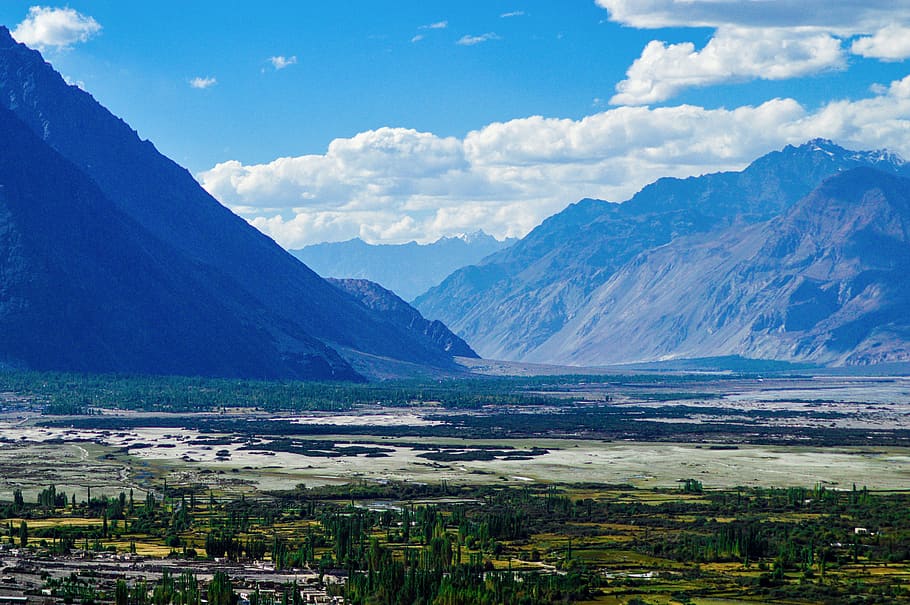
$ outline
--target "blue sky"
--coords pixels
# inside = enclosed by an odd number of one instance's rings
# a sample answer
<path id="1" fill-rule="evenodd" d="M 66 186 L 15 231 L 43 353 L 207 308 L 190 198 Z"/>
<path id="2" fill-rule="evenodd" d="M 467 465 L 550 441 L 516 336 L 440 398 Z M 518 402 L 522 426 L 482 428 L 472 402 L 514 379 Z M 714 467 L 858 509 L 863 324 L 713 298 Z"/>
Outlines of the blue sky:
<path id="1" fill-rule="evenodd" d="M 260 163 L 282 155 L 324 152 L 330 140 L 383 126 L 400 126 L 457 137 L 491 122 L 537 114 L 579 118 L 591 112 L 594 99 L 610 97 L 613 85 L 649 38 L 649 34 L 604 23 L 607 13 L 590 1 L 550 2 L 434 2 L 420 1 L 248 2 L 164 1 L 152 3 L 93 0 L 69 2 L 65 5 L 95 19 L 102 27 L 99 34 L 62 52 L 54 50 L 45 53 L 58 70 L 83 84 L 96 98 L 196 173 L 228 158 Z M 5 0 L 0 6 L 0 20 L 12 28 L 22 21 L 33 3 Z M 480 36 L 491 32 L 502 38 L 468 46 L 456 44 L 463 36 Z M 193 90 L 187 82 L 194 77 L 215 77 L 218 83 L 203 91 Z M 276 71 L 268 61 L 273 56 L 296 57 L 297 63 Z M 525 14 L 500 17 L 521 10 Z"/>
<path id="2" fill-rule="evenodd" d="M 820 135 L 852 147 L 887 147 L 910 156 L 910 79 L 910 1 L 665 0 L 461 1 L 212 2 L 89 0 L 51 6 L 8 0 L 0 4 L 0 19 L 22 41 L 37 48 L 70 81 L 79 84 L 166 154 L 188 167 L 215 196 L 287 247 L 360 236 L 371 241 L 423 241 L 481 228 L 499 237 L 522 235 L 547 216 L 585 195 L 620 201 L 659 175 L 685 176 L 741 167 L 763 152 Z"/>

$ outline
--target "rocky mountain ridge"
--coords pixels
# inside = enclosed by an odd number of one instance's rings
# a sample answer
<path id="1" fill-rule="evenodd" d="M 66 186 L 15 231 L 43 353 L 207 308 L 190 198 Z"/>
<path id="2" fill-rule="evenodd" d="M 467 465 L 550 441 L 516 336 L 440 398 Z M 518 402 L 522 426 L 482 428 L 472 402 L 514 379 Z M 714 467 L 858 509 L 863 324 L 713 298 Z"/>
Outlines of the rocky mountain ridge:
<path id="1" fill-rule="evenodd" d="M 450 275 L 441 285 L 415 300 L 415 306 L 427 317 L 440 319 L 475 348 L 484 358 L 561 363 L 567 359 L 545 353 L 554 350 L 552 343 L 537 351 L 556 336 L 586 308 L 592 295 L 638 254 L 663 246 L 681 237 L 709 233 L 731 227 L 743 228 L 777 217 L 829 177 L 857 167 L 873 167 L 891 174 L 909 174 L 908 165 L 892 153 L 848 151 L 827 140 L 816 139 L 799 146 L 789 146 L 761 157 L 740 172 L 718 173 L 684 179 L 664 178 L 650 184 L 626 202 L 619 204 L 585 199 L 546 220 L 516 245 Z"/>
<path id="2" fill-rule="evenodd" d="M 910 180 L 866 168 L 858 168 L 832 177 L 778 218 L 742 229 L 733 227 L 706 237 L 687 236 L 639 255 L 598 288 L 567 326 L 535 351 L 530 361 L 558 359 L 568 364 L 593 365 L 726 355 L 837 365 L 862 365 L 910 360 L 910 288 L 905 277 L 910 269 Z"/>
<path id="3" fill-rule="evenodd" d="M 353 297 L 369 308 L 380 313 L 386 319 L 430 342 L 430 346 L 441 349 L 456 357 L 478 358 L 478 356 L 465 341 L 453 333 L 443 324 L 436 320 L 431 321 L 426 319 L 416 310 L 393 292 L 374 282 L 362 279 L 344 279 L 326 278 L 329 282 Z"/>

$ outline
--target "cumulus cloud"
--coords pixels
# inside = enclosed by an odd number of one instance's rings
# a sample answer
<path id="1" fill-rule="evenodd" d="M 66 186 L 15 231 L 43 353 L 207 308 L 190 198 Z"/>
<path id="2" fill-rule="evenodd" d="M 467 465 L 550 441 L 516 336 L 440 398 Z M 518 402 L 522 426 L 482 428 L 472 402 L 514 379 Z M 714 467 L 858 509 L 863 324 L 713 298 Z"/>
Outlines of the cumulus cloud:
<path id="1" fill-rule="evenodd" d="M 381 128 L 360 133 L 353 137 L 331 141 L 327 154 L 280 158 L 266 165 L 244 166 L 235 161 L 219 164 L 203 175 L 205 186 L 217 196 L 244 205 L 256 205 L 266 200 L 269 206 L 289 208 L 303 204 L 332 208 L 342 205 L 347 209 L 381 207 L 387 195 L 431 195 L 444 177 L 467 169 L 461 142 L 451 137 L 443 138 L 409 129 L 397 128 Z M 365 191 L 368 195 L 354 195 Z"/>
<path id="2" fill-rule="evenodd" d="M 245 165 L 238 161 L 223 162 L 197 176 L 207 190 L 287 248 L 358 236 L 373 242 L 427 241 L 480 228 L 498 237 L 522 236 L 546 217 L 585 196 L 622 202 L 647 183 L 663 176 L 685 177 L 721 170 L 739 169 L 768 151 L 815 137 L 830 138 L 845 146 L 859 149 L 888 148 L 910 158 L 910 75 L 861 100 L 834 102 L 812 111 L 792 99 L 776 99 L 754 106 L 715 110 L 691 105 L 652 108 L 637 106 L 616 107 L 578 120 L 532 117 L 490 124 L 459 139 L 399 128 L 383 128 L 332 141 L 325 154 L 280 158 L 266 164 Z"/>
<path id="3" fill-rule="evenodd" d="M 417 34 L 410 39 L 411 43 L 416 43 L 424 39 L 426 37 L 425 36 L 421 34 Z"/>
<path id="4" fill-rule="evenodd" d="M 297 56 L 284 57 L 286 56 L 273 56 L 269 58 L 269 60 L 275 70 L 281 70 L 286 68 L 297 63 Z"/>
<path id="5" fill-rule="evenodd" d="M 700 51 L 692 43 L 668 44 L 656 40 L 649 43 L 628 70 L 626 79 L 617 84 L 613 104 L 646 104 L 664 101 L 689 87 L 755 79 L 777 80 L 800 77 L 846 66 L 847 51 L 843 47 L 844 40 L 860 35 L 848 49 L 854 54 L 885 60 L 901 60 L 910 57 L 910 0 L 870 0 L 859 5 L 851 0 L 760 0 L 596 0 L 597 4 L 608 11 L 611 20 L 624 25 L 643 29 L 673 27 L 708 27 L 716 30 L 714 35 Z"/>
<path id="6" fill-rule="evenodd" d="M 456 44 L 464 46 L 471 46 L 483 43 L 488 41 L 501 39 L 495 32 L 488 32 L 480 35 L 466 35 L 459 39 Z"/>
<path id="7" fill-rule="evenodd" d="M 707 27 L 716 28 L 725 26 L 767 28 L 794 27 L 814 28 L 842 35 L 865 33 L 894 22 L 910 20 L 910 4 L 905 0 L 868 0 L 860 3 L 850 0 L 760 0 L 596 0 L 597 4 L 608 11 L 611 20 L 624 25 L 642 29 L 652 29 L 668 27 Z"/>
<path id="8" fill-rule="evenodd" d="M 218 83 L 216 77 L 206 77 L 198 76 L 193 78 L 189 82 L 190 86 L 197 89 L 206 89 L 213 86 Z"/>
<path id="9" fill-rule="evenodd" d="M 18 41 L 31 47 L 43 50 L 50 47 L 67 48 L 76 43 L 87 41 L 99 33 L 103 27 L 93 18 L 82 14 L 71 8 L 56 8 L 37 6 L 33 6 L 29 9 L 28 16 L 12 31 L 12 36 Z"/>
<path id="10" fill-rule="evenodd" d="M 515 10 L 517 11 L 513 11 L 500 14 L 500 18 L 509 18 L 523 16 L 526 14 L 525 12 L 520 10 Z"/>
<path id="11" fill-rule="evenodd" d="M 852 43 L 851 52 L 856 55 L 888 61 L 900 61 L 910 58 L 910 27 L 895 24 L 891 24 L 877 31 L 875 35 L 862 37 Z"/>
<path id="12" fill-rule="evenodd" d="M 845 54 L 838 39 L 826 33 L 810 33 L 789 29 L 750 29 L 726 26 L 719 29 L 703 49 L 696 50 L 694 44 L 688 42 L 668 45 L 658 41 L 650 42 L 628 70 L 626 79 L 616 85 L 617 94 L 611 99 L 611 104 L 649 104 L 669 99 L 685 88 L 741 79 L 780 80 L 812 74 L 827 69 L 839 69 L 845 67 Z"/>

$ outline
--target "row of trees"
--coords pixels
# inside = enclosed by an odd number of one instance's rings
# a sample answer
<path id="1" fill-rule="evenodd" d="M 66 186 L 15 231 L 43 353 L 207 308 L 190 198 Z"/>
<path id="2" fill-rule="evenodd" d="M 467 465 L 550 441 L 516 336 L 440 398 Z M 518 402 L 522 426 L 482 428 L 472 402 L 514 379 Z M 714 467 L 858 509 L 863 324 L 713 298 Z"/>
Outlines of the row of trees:
<path id="1" fill-rule="evenodd" d="M 43 528 L 32 537 L 50 538 L 62 549 L 79 542 L 101 546 L 106 537 L 139 532 L 191 555 L 193 545 L 207 556 L 240 560 L 271 560 L 277 569 L 297 568 L 344 569 L 349 577 L 346 596 L 353 602 L 395 603 L 400 597 L 423 601 L 481 603 L 491 591 L 515 602 L 535 603 L 580 596 L 595 590 L 602 580 L 584 570 L 584 559 L 573 550 L 586 549 L 585 538 L 611 531 L 606 526 L 635 526 L 621 547 L 665 559 L 692 563 L 733 561 L 765 567 L 768 582 L 784 583 L 785 573 L 800 572 L 806 577 L 824 577 L 829 566 L 861 560 L 896 561 L 907 559 L 910 542 L 910 497 L 906 494 L 875 494 L 859 489 L 836 492 L 820 486 L 806 489 L 741 489 L 722 492 L 705 490 L 699 481 L 685 481 L 656 500 L 608 496 L 574 498 L 553 487 L 426 487 L 414 493 L 459 495 L 454 501 L 371 510 L 355 505 L 354 493 L 372 498 L 397 491 L 399 486 L 348 486 L 315 490 L 300 489 L 267 497 L 199 501 L 191 491 L 164 487 L 161 499 L 149 493 L 141 504 L 124 494 L 116 498 L 90 498 L 71 513 L 101 515 L 101 528 Z M 563 574 L 513 574 L 493 568 L 497 558 L 501 567 L 510 557 L 543 561 L 572 576 L 573 584 L 562 584 Z M 60 494 L 48 487 L 34 504 L 18 503 L 36 516 L 52 516 Z M 565 547 L 529 548 L 535 534 L 564 535 Z M 24 520 L 18 528 L 8 522 L 8 537 L 28 545 L 30 531 Z M 172 600 L 183 589 L 167 584 L 160 589 Z M 853 534 L 858 519 L 871 530 L 867 537 Z M 587 493 L 610 493 L 608 488 L 590 486 Z"/>
<path id="2" fill-rule="evenodd" d="M 42 403 L 45 413 L 55 415 L 90 415 L 100 408 L 115 408 L 151 411 L 190 412 L 238 407 L 291 411 L 313 410 L 340 411 L 359 405 L 380 405 L 400 406 L 432 401 L 450 408 L 473 408 L 485 405 L 536 405 L 562 403 L 566 400 L 539 392 L 548 388 L 565 388 L 566 384 L 585 382 L 588 378 L 581 376 L 563 376 L 556 381 L 552 378 L 495 378 L 430 382 L 406 380 L 367 384 L 220 379 L 216 378 L 73 374 L 7 371 L 0 375 L 0 390 L 11 391 Z"/>

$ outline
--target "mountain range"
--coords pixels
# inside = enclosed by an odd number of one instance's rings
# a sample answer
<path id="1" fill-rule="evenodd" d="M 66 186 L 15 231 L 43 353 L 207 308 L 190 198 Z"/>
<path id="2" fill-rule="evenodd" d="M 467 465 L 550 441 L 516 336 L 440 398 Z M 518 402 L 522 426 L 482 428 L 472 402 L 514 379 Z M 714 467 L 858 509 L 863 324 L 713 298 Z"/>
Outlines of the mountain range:
<path id="1" fill-rule="evenodd" d="M 347 380 L 420 373 L 461 372 L 455 357 L 484 357 L 546 364 L 593 365 L 729 356 L 842 365 L 910 361 L 910 289 L 905 278 L 910 267 L 910 164 L 885 151 L 850 151 L 822 138 L 767 154 L 740 171 L 658 180 L 621 204 L 585 198 L 551 217 L 518 242 L 498 242 L 487 235 L 444 239 L 433 245 L 371 246 L 357 240 L 300 251 L 325 260 L 326 273 L 366 274 L 397 286 L 398 294 L 365 278 L 325 279 L 217 202 L 186 172 L 78 87 L 68 85 L 38 53 L 14 41 L 6 28 L 0 27 L 0 334 L 0 366 L 48 370 Z M 468 262 L 415 300 L 416 309 L 403 300 L 450 268 Z"/>
<path id="2" fill-rule="evenodd" d="M 459 268 L 479 262 L 485 257 L 514 243 L 514 238 L 501 241 L 481 231 L 456 237 L 445 237 L 429 244 L 420 244 L 413 242 L 402 244 L 369 244 L 358 238 L 342 242 L 321 243 L 289 251 L 320 275 L 326 277 L 364 279 L 379 283 L 405 300 L 412 300 L 432 287 L 437 285 L 448 275 Z"/>
<path id="3" fill-rule="evenodd" d="M 883 179 L 892 178 L 884 204 L 894 204 L 893 210 L 870 214 L 876 220 L 900 212 L 899 194 L 910 169 L 899 157 L 883 151 L 853 152 L 826 140 L 818 139 L 763 156 L 740 172 L 719 173 L 684 179 L 659 179 L 622 204 L 584 199 L 545 221 L 518 243 L 452 275 L 414 302 L 425 316 L 441 319 L 485 357 L 556 364 L 592 365 L 729 354 L 824 363 L 858 363 L 902 359 L 906 352 L 894 309 L 907 308 L 898 287 L 887 282 L 900 276 L 899 271 L 883 274 L 879 247 L 887 244 L 891 251 L 902 250 L 900 238 L 869 235 L 890 230 L 873 222 L 866 232 L 854 233 L 861 223 L 812 225 L 835 239 L 827 259 L 842 259 L 849 249 L 852 273 L 839 264 L 826 276 L 814 256 L 794 257 L 799 251 L 771 245 L 791 225 L 814 218 L 809 208 L 821 213 L 817 220 L 832 220 L 824 211 L 823 199 L 846 208 L 883 190 Z M 879 284 L 879 305 L 860 304 L 860 291 L 869 295 Z"/>
<path id="4" fill-rule="evenodd" d="M 0 27 L 0 292 L 0 359 L 6 366 L 100 372 L 170 373 L 269 378 L 357 379 L 385 364 L 453 369 L 457 368 L 447 347 L 330 284 L 211 197 L 193 177 L 79 88 L 67 84 L 39 53 L 15 42 L 6 28 Z"/>
<path id="5" fill-rule="evenodd" d="M 776 219 L 744 228 L 727 229 L 709 238 L 687 236 L 639 255 L 598 288 L 565 326 L 528 356 L 528 360 L 559 359 L 564 363 L 583 365 L 731 355 L 766 359 L 808 361 L 831 365 L 862 365 L 910 359 L 910 286 L 905 277 L 910 269 L 910 180 L 866 168 L 856 168 L 831 178 Z"/>

